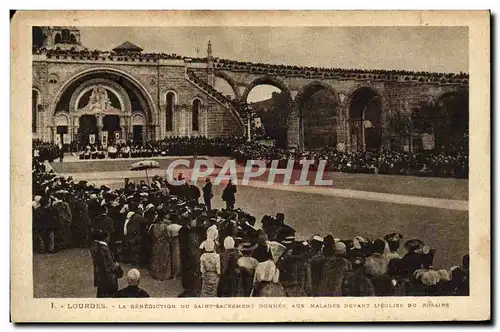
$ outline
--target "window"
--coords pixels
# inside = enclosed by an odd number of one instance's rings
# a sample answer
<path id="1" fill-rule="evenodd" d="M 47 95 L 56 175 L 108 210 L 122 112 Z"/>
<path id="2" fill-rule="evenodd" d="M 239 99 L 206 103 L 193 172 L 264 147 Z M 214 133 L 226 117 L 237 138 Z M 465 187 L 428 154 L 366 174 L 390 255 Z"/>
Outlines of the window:
<path id="1" fill-rule="evenodd" d="M 173 131 L 173 114 L 175 98 L 175 94 L 172 92 L 168 92 L 166 98 L 166 130 L 169 131 Z"/>
<path id="2" fill-rule="evenodd" d="M 58 32 L 55 36 L 54 43 L 57 44 L 61 43 L 61 36 Z"/>
<path id="3" fill-rule="evenodd" d="M 193 102 L 192 109 L 192 131 L 198 131 L 199 129 L 199 113 L 201 105 L 201 103 L 199 99 L 195 99 Z"/>
<path id="4" fill-rule="evenodd" d="M 70 40 L 70 31 L 66 29 L 62 30 L 62 42 L 64 43 L 68 43 Z"/>
<path id="5" fill-rule="evenodd" d="M 38 91 L 34 90 L 32 90 L 32 133 L 36 133 L 37 131 L 37 118 L 38 100 Z"/>

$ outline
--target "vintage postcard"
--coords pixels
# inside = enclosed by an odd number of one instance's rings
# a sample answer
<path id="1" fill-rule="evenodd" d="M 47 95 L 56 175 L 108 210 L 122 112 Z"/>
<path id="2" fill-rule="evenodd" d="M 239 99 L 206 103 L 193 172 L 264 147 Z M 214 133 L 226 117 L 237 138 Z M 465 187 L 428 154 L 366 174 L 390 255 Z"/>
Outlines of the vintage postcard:
<path id="1" fill-rule="evenodd" d="M 15 322 L 253 322 L 484 321 L 490 319 L 490 14 L 486 11 L 314 11 L 306 12 L 282 11 L 101 11 L 18 11 L 11 20 L 11 206 L 11 319 Z"/>

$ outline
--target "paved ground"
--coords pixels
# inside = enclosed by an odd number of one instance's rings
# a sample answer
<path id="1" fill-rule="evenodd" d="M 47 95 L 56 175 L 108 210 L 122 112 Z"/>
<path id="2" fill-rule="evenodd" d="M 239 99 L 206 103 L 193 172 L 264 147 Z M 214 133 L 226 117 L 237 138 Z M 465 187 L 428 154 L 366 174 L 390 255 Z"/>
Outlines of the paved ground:
<path id="1" fill-rule="evenodd" d="M 423 177 L 377 174 L 354 174 L 335 172 L 325 172 L 323 179 L 333 181 L 332 188 L 374 192 L 401 195 L 406 195 L 437 198 L 459 200 L 468 200 L 468 180 L 451 178 Z M 55 171 L 63 175 L 71 175 L 75 178 L 96 181 L 112 182 L 125 177 L 136 178 L 144 178 L 144 172 L 129 171 L 130 165 L 140 159 L 123 159 L 121 160 L 99 160 L 66 162 L 60 163 L 56 162 L 51 164 Z M 151 158 L 159 161 L 160 169 L 151 170 L 147 171 L 150 176 L 157 175 L 165 176 L 166 169 L 173 159 L 177 157 L 166 157 L 162 158 Z M 268 171 L 257 179 L 267 181 L 268 177 Z M 308 175 L 308 180 L 313 181 L 317 174 L 312 172 Z M 299 178 L 300 172 L 294 172 L 292 182 Z M 283 182 L 283 174 L 276 176 L 276 182 Z M 221 164 L 220 159 L 215 159 L 215 164 Z M 178 157 L 187 159 L 192 161 L 192 157 Z M 244 168 L 238 167 L 238 172 L 242 172 Z"/>
<path id="2" fill-rule="evenodd" d="M 435 258 L 435 267 L 448 267 L 459 264 L 462 255 L 468 251 L 468 219 L 467 202 L 463 201 L 467 196 L 467 181 L 452 179 L 436 179 L 409 177 L 395 177 L 376 175 L 367 175 L 334 173 L 340 180 L 334 183 L 334 188 L 300 188 L 301 192 L 295 187 L 277 187 L 273 189 L 262 186 L 262 182 L 255 183 L 251 186 L 238 186 L 237 205 L 255 215 L 259 221 L 264 214 L 285 213 L 288 222 L 297 229 L 298 237 L 308 237 L 315 233 L 324 235 L 328 233 L 340 238 L 352 238 L 357 235 L 368 237 L 378 237 L 390 232 L 398 231 L 405 235 L 405 239 L 420 238 L 437 250 Z M 87 250 L 75 249 L 52 255 L 34 255 L 35 297 L 92 297 L 96 294 L 92 284 L 92 266 L 90 256 Z M 143 285 L 153 296 L 166 297 L 176 296 L 181 290 L 179 281 L 169 281 L 159 282 L 152 279 L 143 271 Z M 220 196 L 222 190 L 220 186 L 215 186 L 214 207 L 222 207 Z M 122 184 L 116 178 L 99 180 L 114 186 Z M 345 194 L 361 187 L 373 189 L 369 191 L 356 191 L 354 196 Z M 395 192 L 400 195 L 376 194 L 377 184 L 381 187 L 380 193 Z M 347 184 L 352 183 L 354 188 L 343 189 L 337 183 Z M 426 194 L 412 197 L 403 196 L 409 192 Z M 445 206 L 442 202 L 452 203 L 457 205 Z M 400 186 L 409 186 L 410 190 Z M 373 195 L 381 199 L 373 199 Z M 440 187 L 447 187 L 446 191 Z M 100 177 L 96 174 L 92 177 Z"/>

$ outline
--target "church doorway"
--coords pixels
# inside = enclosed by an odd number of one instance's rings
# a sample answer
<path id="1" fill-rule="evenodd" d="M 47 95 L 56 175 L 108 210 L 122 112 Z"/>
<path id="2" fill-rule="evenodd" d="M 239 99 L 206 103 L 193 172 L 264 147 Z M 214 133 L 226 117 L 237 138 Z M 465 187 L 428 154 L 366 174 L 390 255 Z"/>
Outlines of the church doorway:
<path id="1" fill-rule="evenodd" d="M 103 117 L 103 131 L 104 131 L 108 132 L 108 144 L 114 144 L 115 138 L 115 134 L 116 132 L 121 133 L 120 118 L 118 115 L 107 115 Z"/>
<path id="2" fill-rule="evenodd" d="M 98 140 L 98 130 L 97 119 L 95 115 L 82 115 L 79 119 L 79 141 L 81 145 L 85 146 L 91 144 L 95 144 Z"/>

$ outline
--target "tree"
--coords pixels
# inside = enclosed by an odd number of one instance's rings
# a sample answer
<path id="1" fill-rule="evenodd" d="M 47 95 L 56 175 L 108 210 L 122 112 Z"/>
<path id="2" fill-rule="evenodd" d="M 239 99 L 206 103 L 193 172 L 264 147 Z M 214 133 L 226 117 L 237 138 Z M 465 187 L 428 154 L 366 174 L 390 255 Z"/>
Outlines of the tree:
<path id="1" fill-rule="evenodd" d="M 411 153 L 414 151 L 413 138 L 417 135 L 424 133 L 429 133 L 433 131 L 433 126 L 435 114 L 433 107 L 428 102 L 423 102 L 410 110 L 409 110 L 407 106 L 396 110 L 390 115 L 388 123 L 388 128 L 391 133 L 398 135 L 408 141 L 409 145 L 409 152 Z"/>

